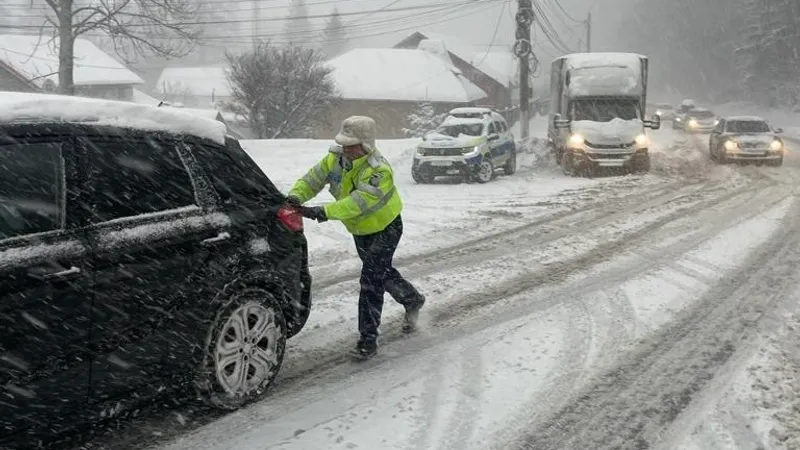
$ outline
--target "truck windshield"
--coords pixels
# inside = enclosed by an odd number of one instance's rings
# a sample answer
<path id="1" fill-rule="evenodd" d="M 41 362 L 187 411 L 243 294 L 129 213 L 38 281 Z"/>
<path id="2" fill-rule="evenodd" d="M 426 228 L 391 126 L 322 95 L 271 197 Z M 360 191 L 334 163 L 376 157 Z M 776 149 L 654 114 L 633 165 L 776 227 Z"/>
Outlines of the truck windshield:
<path id="1" fill-rule="evenodd" d="M 442 125 L 436 131 L 437 133 L 453 137 L 457 137 L 462 134 L 470 136 L 481 136 L 483 129 L 483 124 L 479 123 L 473 124 L 464 124 Z"/>
<path id="2" fill-rule="evenodd" d="M 640 118 L 638 101 L 634 99 L 583 99 L 572 101 L 572 120 L 578 121 L 583 120 L 598 122 L 609 122 L 614 119 L 631 120 Z"/>

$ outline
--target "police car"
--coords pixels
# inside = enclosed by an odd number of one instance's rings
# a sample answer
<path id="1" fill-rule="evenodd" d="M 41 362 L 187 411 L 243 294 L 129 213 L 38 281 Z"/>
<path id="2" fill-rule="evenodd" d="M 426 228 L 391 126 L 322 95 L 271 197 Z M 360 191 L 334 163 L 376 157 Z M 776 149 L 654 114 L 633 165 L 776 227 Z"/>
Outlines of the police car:
<path id="1" fill-rule="evenodd" d="M 516 148 L 514 138 L 504 117 L 488 108 L 470 107 L 463 107 L 451 110 L 441 125 L 434 131 L 426 135 L 418 146 L 414 155 L 412 169 L 412 177 L 418 183 L 430 183 L 438 176 L 458 176 L 481 183 L 489 182 L 494 178 L 496 169 L 502 168 L 508 176 L 516 172 Z"/>

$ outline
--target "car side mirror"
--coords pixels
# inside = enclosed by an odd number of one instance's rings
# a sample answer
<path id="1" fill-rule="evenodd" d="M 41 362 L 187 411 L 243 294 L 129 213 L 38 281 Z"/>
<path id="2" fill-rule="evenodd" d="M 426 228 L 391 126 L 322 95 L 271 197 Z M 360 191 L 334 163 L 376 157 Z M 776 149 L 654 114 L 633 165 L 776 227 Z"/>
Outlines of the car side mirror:
<path id="1" fill-rule="evenodd" d="M 774 132 L 778 134 L 784 133 L 784 130 L 781 128 L 776 128 L 775 127 Z"/>
<path id="2" fill-rule="evenodd" d="M 492 134 L 487 137 L 488 142 L 489 141 L 495 141 L 499 139 L 501 137 L 497 134 Z"/>
<path id="3" fill-rule="evenodd" d="M 656 130 L 660 129 L 661 125 L 661 117 L 658 115 L 653 115 L 650 121 L 645 121 L 645 126 L 646 126 L 654 130 Z"/>
<path id="4" fill-rule="evenodd" d="M 557 129 L 568 128 L 570 124 L 570 120 L 562 118 L 562 115 L 558 113 L 554 115 L 553 120 L 553 127 Z"/>

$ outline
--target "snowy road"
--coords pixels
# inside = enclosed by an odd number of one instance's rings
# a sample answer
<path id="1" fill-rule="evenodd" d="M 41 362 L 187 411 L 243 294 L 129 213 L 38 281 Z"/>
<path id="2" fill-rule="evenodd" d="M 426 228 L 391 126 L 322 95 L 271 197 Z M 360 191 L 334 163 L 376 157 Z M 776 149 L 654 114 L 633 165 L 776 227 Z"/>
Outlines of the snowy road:
<path id="1" fill-rule="evenodd" d="M 566 178 L 550 166 L 533 165 L 533 155 L 516 176 L 500 178 L 489 185 L 415 185 L 409 180 L 409 142 L 383 146 L 395 166 L 406 205 L 406 233 L 396 265 L 429 296 L 421 332 L 408 338 L 399 334 L 400 307 L 387 298 L 380 356 L 363 364 L 350 363 L 345 353 L 354 344 L 358 265 L 348 237 L 333 224 L 309 225 L 315 286 L 315 310 L 306 330 L 290 342 L 281 376 L 268 399 L 223 417 L 188 405 L 146 416 L 92 441 L 86 448 L 235 449 L 520 449 L 689 447 L 687 431 L 700 426 L 707 411 L 758 349 L 769 317 L 798 306 L 796 294 L 800 255 L 799 210 L 800 160 L 792 153 L 783 168 L 716 166 L 708 161 L 704 140 L 661 130 L 655 134 L 654 171 L 646 176 L 611 177 L 592 180 Z M 319 148 L 303 141 L 281 143 L 280 156 L 254 142 L 247 148 L 283 190 L 321 155 Z"/>

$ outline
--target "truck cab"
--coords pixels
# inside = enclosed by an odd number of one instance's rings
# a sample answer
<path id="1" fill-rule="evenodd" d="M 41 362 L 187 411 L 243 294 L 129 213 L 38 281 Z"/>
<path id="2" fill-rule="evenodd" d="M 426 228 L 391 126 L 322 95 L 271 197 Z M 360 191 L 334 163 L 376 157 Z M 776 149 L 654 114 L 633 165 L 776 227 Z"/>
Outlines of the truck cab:
<path id="1" fill-rule="evenodd" d="M 650 171 L 649 140 L 645 128 L 659 129 L 661 121 L 659 115 L 654 115 L 651 120 L 646 120 L 647 57 L 629 53 L 591 53 L 566 55 L 553 61 L 551 75 L 551 113 L 547 140 L 566 175 L 591 174 L 602 168 L 621 168 L 630 171 Z"/>

